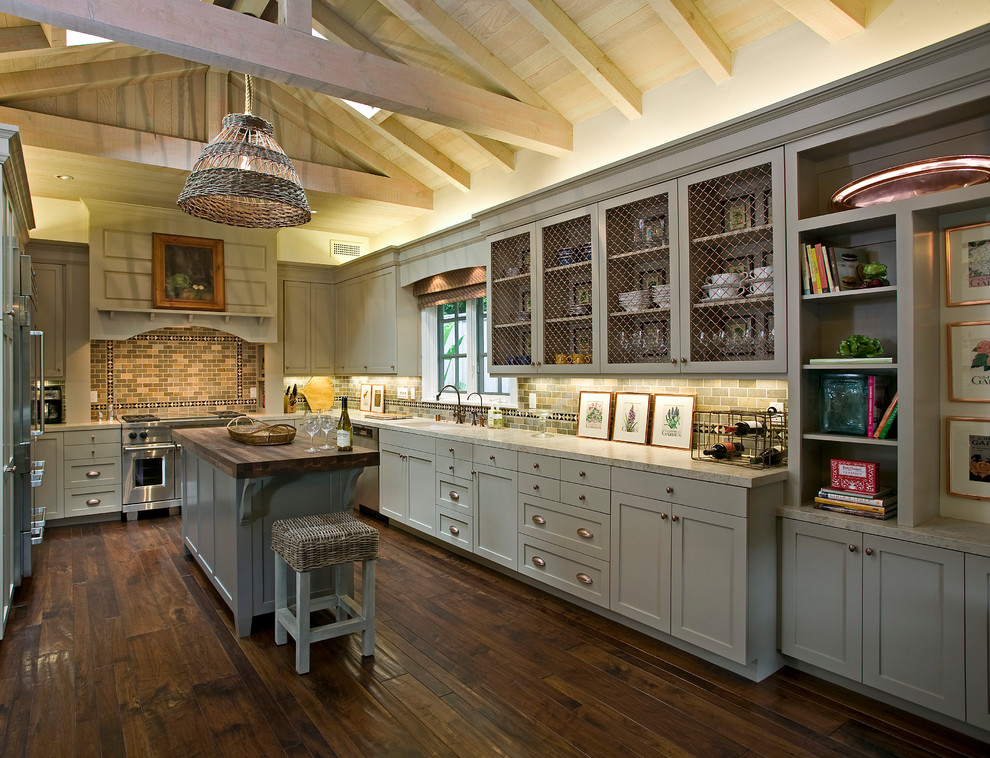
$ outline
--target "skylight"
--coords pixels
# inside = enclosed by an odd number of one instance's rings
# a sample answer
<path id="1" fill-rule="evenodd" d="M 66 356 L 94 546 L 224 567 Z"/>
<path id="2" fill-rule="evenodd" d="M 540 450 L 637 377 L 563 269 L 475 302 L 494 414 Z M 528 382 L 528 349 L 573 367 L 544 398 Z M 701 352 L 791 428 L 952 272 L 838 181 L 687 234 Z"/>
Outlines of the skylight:
<path id="1" fill-rule="evenodd" d="M 72 46 L 110 42 L 111 40 L 67 29 L 66 30 L 66 46 Z"/>

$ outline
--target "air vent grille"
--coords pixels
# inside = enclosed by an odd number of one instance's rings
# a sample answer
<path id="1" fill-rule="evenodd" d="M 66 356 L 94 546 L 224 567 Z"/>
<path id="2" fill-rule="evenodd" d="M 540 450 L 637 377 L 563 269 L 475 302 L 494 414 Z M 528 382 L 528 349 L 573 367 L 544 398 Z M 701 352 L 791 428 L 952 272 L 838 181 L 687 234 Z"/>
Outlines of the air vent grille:
<path id="1" fill-rule="evenodd" d="M 367 252 L 367 243 L 338 240 L 330 240 L 330 255 L 346 257 L 359 257 Z"/>

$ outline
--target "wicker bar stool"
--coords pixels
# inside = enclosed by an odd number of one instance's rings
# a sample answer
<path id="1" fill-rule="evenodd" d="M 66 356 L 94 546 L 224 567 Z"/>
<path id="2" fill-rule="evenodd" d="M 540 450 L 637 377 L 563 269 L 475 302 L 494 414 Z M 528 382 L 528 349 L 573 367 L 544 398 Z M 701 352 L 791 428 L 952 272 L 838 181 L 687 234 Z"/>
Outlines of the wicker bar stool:
<path id="1" fill-rule="evenodd" d="M 288 632 L 296 640 L 296 669 L 299 674 L 308 673 L 310 664 L 310 643 L 360 631 L 362 635 L 362 656 L 373 656 L 375 644 L 374 617 L 375 564 L 378 556 L 379 533 L 376 529 L 354 518 L 345 512 L 277 520 L 272 525 L 272 548 L 275 553 L 275 639 L 277 645 L 286 644 Z M 310 571 L 332 566 L 335 594 L 317 598 L 311 598 Z M 361 607 L 351 596 L 340 594 L 350 563 L 362 563 Z M 311 613 L 322 609 L 333 609 L 335 621 L 311 628 Z M 296 589 L 295 613 L 288 605 L 287 566 L 295 571 Z"/>

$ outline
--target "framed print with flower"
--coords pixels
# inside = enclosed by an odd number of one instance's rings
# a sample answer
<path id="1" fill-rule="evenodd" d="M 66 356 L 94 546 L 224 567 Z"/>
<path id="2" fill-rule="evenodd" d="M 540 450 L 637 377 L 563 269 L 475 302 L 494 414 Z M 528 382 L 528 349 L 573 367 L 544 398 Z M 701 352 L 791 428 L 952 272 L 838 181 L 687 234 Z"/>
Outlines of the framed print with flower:
<path id="1" fill-rule="evenodd" d="M 223 240 L 153 233 L 152 260 L 153 308 L 214 311 L 225 311 L 224 245 Z"/>
<path id="2" fill-rule="evenodd" d="M 946 417 L 947 493 L 969 498 L 990 500 L 990 419 L 954 417 Z"/>
<path id="3" fill-rule="evenodd" d="M 612 394 L 608 392 L 601 392 L 581 391 L 579 395 L 579 403 L 577 437 L 582 437 L 605 440 L 609 439 L 612 403 Z"/>
<path id="4" fill-rule="evenodd" d="M 372 384 L 361 384 L 360 387 L 359 406 L 359 410 L 364 411 L 371 411 L 372 388 Z"/>
<path id="5" fill-rule="evenodd" d="M 376 385 L 372 385 L 371 394 L 371 400 L 370 411 L 374 413 L 384 413 L 384 406 L 385 402 L 384 397 L 384 385 L 374 384 Z"/>
<path id="6" fill-rule="evenodd" d="M 947 306 L 957 306 L 990 303 L 990 222 L 974 225 L 947 229 L 945 234 Z"/>
<path id="7" fill-rule="evenodd" d="M 679 395 L 653 394 L 652 399 L 652 413 L 653 421 L 650 445 L 690 450 L 692 446 L 693 417 L 696 395 Z"/>
<path id="8" fill-rule="evenodd" d="M 951 323 L 947 324 L 948 373 L 949 397 L 950 401 L 975 402 L 990 402 L 990 321 Z"/>
<path id="9" fill-rule="evenodd" d="M 612 440 L 640 444 L 647 444 L 650 399 L 650 395 L 646 393 L 615 393 L 615 412 L 613 420 Z"/>

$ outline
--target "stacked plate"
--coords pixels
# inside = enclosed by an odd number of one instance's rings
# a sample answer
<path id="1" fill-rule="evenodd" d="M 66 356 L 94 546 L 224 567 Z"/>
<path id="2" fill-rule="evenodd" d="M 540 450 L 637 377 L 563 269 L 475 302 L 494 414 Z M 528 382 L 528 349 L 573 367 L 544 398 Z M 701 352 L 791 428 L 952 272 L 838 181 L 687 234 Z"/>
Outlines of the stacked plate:
<path id="1" fill-rule="evenodd" d="M 621 308 L 626 311 L 637 311 L 646 309 L 651 306 L 652 295 L 650 290 L 632 290 L 634 291 L 620 292 L 618 295 L 618 301 Z"/>
<path id="2" fill-rule="evenodd" d="M 573 304 L 568 307 L 568 314 L 571 316 L 583 316 L 588 314 L 591 312 L 591 308 L 590 304 Z"/>

